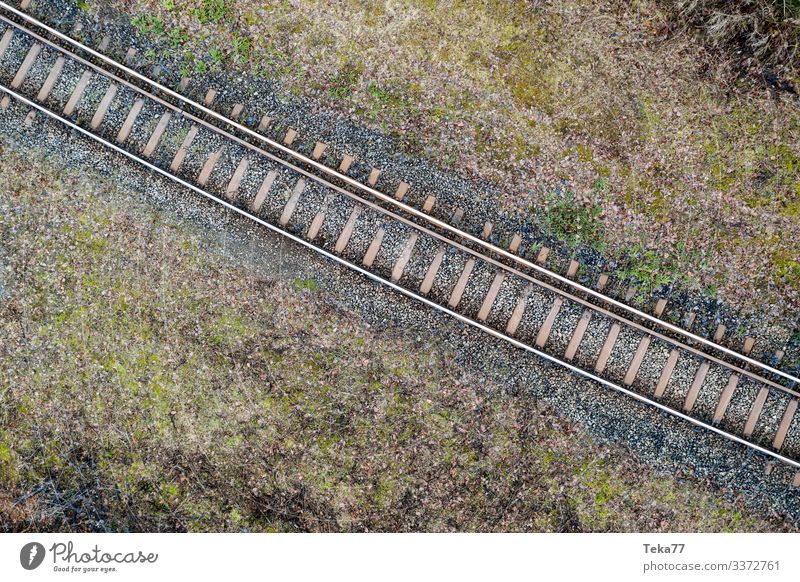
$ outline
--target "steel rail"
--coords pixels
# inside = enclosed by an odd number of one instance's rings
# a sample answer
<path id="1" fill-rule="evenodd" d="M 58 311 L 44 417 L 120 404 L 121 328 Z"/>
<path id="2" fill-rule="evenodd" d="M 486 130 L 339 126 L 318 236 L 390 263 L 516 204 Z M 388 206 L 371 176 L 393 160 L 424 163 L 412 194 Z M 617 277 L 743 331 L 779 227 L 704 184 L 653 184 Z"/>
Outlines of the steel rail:
<path id="1" fill-rule="evenodd" d="M 116 81 L 139 94 L 208 129 L 223 138 L 234 142 L 314 181 L 384 215 L 394 221 L 398 221 L 478 259 L 519 277 L 541 288 L 617 321 L 640 332 L 661 340 L 673 346 L 721 366 L 732 372 L 759 382 L 795 397 L 800 397 L 800 392 L 704 352 L 694 346 L 688 345 L 677 340 L 588 301 L 582 297 L 571 295 L 564 290 L 506 264 L 490 256 L 482 255 L 473 249 L 400 215 L 395 214 L 381 206 L 293 164 L 286 160 L 218 127 L 210 122 L 179 108 L 165 99 L 146 91 L 140 87 L 78 55 L 69 52 L 60 46 L 0 14 L 0 20 L 36 39 L 73 60 L 93 69 L 101 76 Z"/>
<path id="2" fill-rule="evenodd" d="M 449 224 L 362 183 L 257 132 L 246 126 L 202 105 L 77 41 L 0 0 L 1 8 L 57 37 L 63 41 L 122 71 L 138 80 L 231 127 L 315 169 L 342 181 L 352 187 L 394 206 L 411 215 L 481 247 L 571 288 L 672 332 L 752 366 L 784 378 L 794 383 L 800 383 L 800 378 L 776 368 L 663 320 L 545 268 L 520 256 Z"/>
<path id="3" fill-rule="evenodd" d="M 344 258 L 318 247 L 296 235 L 278 227 L 171 173 L 109 141 L 62 117 L 0 83 L 0 89 L 21 102 L 108 148 L 122 155 L 239 215 L 249 219 L 273 232 L 317 253 L 334 262 L 351 269 L 371 280 L 384 285 L 435 310 L 450 316 L 489 335 L 565 368 L 574 373 L 589 379 L 666 413 L 704 429 L 796 468 L 800 470 L 800 461 L 791 458 L 752 442 L 662 404 L 575 366 L 481 323 L 441 305 L 425 297 L 383 278 Z"/>

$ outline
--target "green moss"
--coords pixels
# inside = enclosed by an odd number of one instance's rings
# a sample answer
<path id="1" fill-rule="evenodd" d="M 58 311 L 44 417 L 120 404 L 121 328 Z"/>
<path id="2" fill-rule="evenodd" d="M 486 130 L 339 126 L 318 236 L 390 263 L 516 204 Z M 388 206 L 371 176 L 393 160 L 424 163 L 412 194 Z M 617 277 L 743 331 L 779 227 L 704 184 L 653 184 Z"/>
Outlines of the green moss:
<path id="1" fill-rule="evenodd" d="M 611 476 L 605 473 L 602 473 L 593 477 L 588 484 L 590 488 L 594 493 L 593 503 L 594 505 L 594 510 L 600 518 L 608 518 L 612 510 L 609 506 L 624 490 L 617 484 L 612 483 Z"/>
<path id="2" fill-rule="evenodd" d="M 788 203 L 781 209 L 780 214 L 786 218 L 795 219 L 800 219 L 800 183 L 797 184 L 795 195 L 795 199 Z"/>
<path id="3" fill-rule="evenodd" d="M 0 441 L 0 482 L 13 483 L 17 481 L 19 474 L 16 464 L 15 456 L 8 444 Z"/>
<path id="4" fill-rule="evenodd" d="M 648 96 L 640 96 L 639 103 L 639 117 L 641 122 L 639 125 L 639 138 L 643 140 L 647 140 L 656 135 L 661 122 L 660 116 L 652 98 Z"/>
<path id="5" fill-rule="evenodd" d="M 771 259 L 774 266 L 773 277 L 773 282 L 777 285 L 785 285 L 800 290 L 800 262 L 786 250 L 777 250 L 772 255 Z"/>
<path id="6" fill-rule="evenodd" d="M 381 24 L 386 15 L 386 7 L 384 3 L 380 2 L 367 2 L 365 8 L 363 24 L 367 27 L 375 27 Z"/>
<path id="7" fill-rule="evenodd" d="M 584 162 L 591 162 L 593 159 L 593 154 L 592 149 L 584 145 L 580 144 L 575 147 L 579 159 Z"/>
<path id="8" fill-rule="evenodd" d="M 729 114 L 716 118 L 705 140 L 706 165 L 714 181 L 713 186 L 723 191 L 732 191 L 752 208 L 770 207 L 782 212 L 796 202 L 800 177 L 800 152 L 790 145 L 791 137 L 800 127 L 796 119 L 789 120 L 781 130 L 787 139 L 771 143 L 754 142 L 752 138 L 765 132 L 764 122 L 756 109 L 747 103 L 734 108 Z M 741 147 L 742 141 L 749 136 L 748 147 Z"/>
<path id="9" fill-rule="evenodd" d="M 374 82 L 370 81 L 366 88 L 366 92 L 369 98 L 369 106 L 368 113 L 372 119 L 383 119 L 387 117 L 394 119 L 406 118 L 413 115 L 414 109 L 413 103 L 408 97 L 405 91 L 400 86 L 384 85 L 380 85 Z"/>
<path id="10" fill-rule="evenodd" d="M 294 288 L 298 291 L 309 291 L 314 292 L 319 290 L 319 286 L 315 278 L 302 278 L 300 279 L 296 279 L 292 282 Z"/>
<path id="11" fill-rule="evenodd" d="M 718 509 L 718 514 L 725 524 L 725 526 L 721 533 L 730 533 L 738 531 L 741 526 L 743 519 L 741 512 L 737 511 L 732 511 L 724 507 Z"/>
<path id="12" fill-rule="evenodd" d="M 540 49 L 547 40 L 546 34 L 541 30 L 531 27 L 521 28 L 514 25 L 509 25 L 500 31 L 499 45 L 496 52 L 504 66 L 505 73 L 501 78 L 513 101 L 518 106 L 524 108 L 534 108 L 549 114 L 554 114 L 555 97 L 561 78 L 561 64 L 557 62 L 549 65 Z"/>

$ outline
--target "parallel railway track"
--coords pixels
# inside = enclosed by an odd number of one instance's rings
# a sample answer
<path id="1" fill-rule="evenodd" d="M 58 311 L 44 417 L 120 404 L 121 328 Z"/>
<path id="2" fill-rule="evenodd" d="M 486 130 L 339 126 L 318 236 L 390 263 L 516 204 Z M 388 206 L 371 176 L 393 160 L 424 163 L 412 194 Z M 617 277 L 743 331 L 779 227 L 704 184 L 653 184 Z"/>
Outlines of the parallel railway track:
<path id="1" fill-rule="evenodd" d="M 24 122 L 32 126 L 38 113 L 59 122 L 159 174 L 255 222 L 426 305 L 619 392 L 800 469 L 800 378 L 750 356 L 754 341 L 746 337 L 738 350 L 722 345 L 723 327 L 710 339 L 663 320 L 667 301 L 659 300 L 650 314 L 602 293 L 609 280 L 601 276 L 593 289 L 574 280 L 579 265 L 572 261 L 564 274 L 545 269 L 546 248 L 530 259 L 524 255 L 524 238 L 515 234 L 504 248 L 489 240 L 493 225 L 487 221 L 478 236 L 462 225 L 466 218 L 460 209 L 442 210 L 433 195 L 411 204 L 411 186 L 401 181 L 391 195 L 380 190 L 378 170 L 373 170 L 364 183 L 348 175 L 354 159 L 346 155 L 331 167 L 325 144 L 318 141 L 309 156 L 292 147 L 297 133 L 290 128 L 281 141 L 268 137 L 271 119 L 260 117 L 256 128 L 241 121 L 244 104 L 237 104 L 229 114 L 215 110 L 213 90 L 199 103 L 184 95 L 185 81 L 176 92 L 107 55 L 108 41 L 94 49 L 0 1 L 0 109 L 6 110 L 14 100 L 31 110 Z M 796 474 L 792 485 L 800 486 L 800 472 Z"/>

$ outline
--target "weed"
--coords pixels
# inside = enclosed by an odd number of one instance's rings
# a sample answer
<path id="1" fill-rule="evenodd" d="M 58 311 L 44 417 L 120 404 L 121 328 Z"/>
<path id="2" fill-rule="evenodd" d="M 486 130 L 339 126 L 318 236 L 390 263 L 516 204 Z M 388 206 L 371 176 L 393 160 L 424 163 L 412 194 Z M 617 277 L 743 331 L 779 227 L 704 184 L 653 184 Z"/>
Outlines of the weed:
<path id="1" fill-rule="evenodd" d="M 399 88 L 386 86 L 381 86 L 374 82 L 370 81 L 366 90 L 370 100 L 370 114 L 372 118 L 383 117 L 387 115 L 393 119 L 403 118 L 412 113 L 411 104 L 406 98 Z"/>
<path id="2" fill-rule="evenodd" d="M 212 47 L 209 51 L 209 55 L 215 64 L 219 64 L 223 61 L 224 55 L 222 51 L 218 48 Z"/>
<path id="3" fill-rule="evenodd" d="M 361 65 L 348 61 L 341 68 L 335 76 L 330 79 L 328 90 L 328 94 L 335 99 L 344 99 L 351 96 L 354 88 L 360 79 L 363 69 Z"/>
<path id="4" fill-rule="evenodd" d="M 610 189 L 610 185 L 606 175 L 603 175 L 601 171 L 600 175 L 601 177 L 597 178 L 592 185 L 593 191 L 602 195 L 607 195 Z"/>
<path id="5" fill-rule="evenodd" d="M 226 17 L 229 11 L 229 7 L 224 0 L 203 0 L 201 7 L 195 9 L 194 14 L 201 24 L 205 25 L 210 23 L 214 23 L 218 22 Z"/>
<path id="6" fill-rule="evenodd" d="M 173 48 L 177 48 L 181 46 L 187 42 L 189 38 L 188 33 L 180 27 L 175 27 L 170 30 L 167 36 L 170 44 Z"/>
<path id="7" fill-rule="evenodd" d="M 236 34 L 234 34 L 233 43 L 234 50 L 237 61 L 242 62 L 248 61 L 250 59 L 252 48 L 252 42 L 250 38 Z"/>
<path id="8" fill-rule="evenodd" d="M 573 192 L 567 192 L 564 196 L 552 196 L 544 216 L 544 223 L 553 235 L 572 247 L 583 245 L 599 250 L 603 249 L 602 225 L 600 218 L 601 209 L 597 207 L 588 207 L 577 203 Z"/>
<path id="9" fill-rule="evenodd" d="M 184 59 L 179 64 L 179 72 L 181 78 L 186 78 L 190 76 L 192 69 L 191 64 Z"/>
<path id="10" fill-rule="evenodd" d="M 618 271 L 618 276 L 623 279 L 630 279 L 638 289 L 641 297 L 649 296 L 653 292 L 660 288 L 675 284 L 682 285 L 687 285 L 689 281 L 680 263 L 689 260 L 690 254 L 686 252 L 683 243 L 678 243 L 675 255 L 668 255 L 646 247 L 640 244 L 633 247 L 626 253 L 627 266 Z"/>
<path id="11" fill-rule="evenodd" d="M 157 16 L 149 14 L 145 15 L 140 15 L 131 20 L 133 25 L 141 35 L 150 34 L 156 36 L 160 36 L 164 34 L 165 28 L 163 20 Z"/>

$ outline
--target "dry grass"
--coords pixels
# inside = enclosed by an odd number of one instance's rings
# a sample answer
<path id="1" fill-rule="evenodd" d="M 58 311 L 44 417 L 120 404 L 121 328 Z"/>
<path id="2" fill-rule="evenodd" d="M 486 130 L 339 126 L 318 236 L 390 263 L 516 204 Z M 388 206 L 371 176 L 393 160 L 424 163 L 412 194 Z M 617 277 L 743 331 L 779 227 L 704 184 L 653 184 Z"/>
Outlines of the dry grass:
<path id="1" fill-rule="evenodd" d="M 442 2 L 393 0 L 257 2 L 248 0 L 97 0 L 92 7 L 119 7 L 139 17 L 140 29 L 184 54 L 184 69 L 202 83 L 202 72 L 215 68 L 247 70 L 278 80 L 286 91 L 311 96 L 333 109 L 394 134 L 408 151 L 430 156 L 442 164 L 498 183 L 504 193 L 503 206 L 526 214 L 548 227 L 553 210 L 564 215 L 563 192 L 576 202 L 574 213 L 594 216 L 593 240 L 569 239 L 603 249 L 625 272 L 649 272 L 635 257 L 655 254 L 664 268 L 640 285 L 649 289 L 665 281 L 715 295 L 747 311 L 760 309 L 778 321 L 794 316 L 800 304 L 800 149 L 800 110 L 793 95 L 733 76 L 735 61 L 676 28 L 670 10 L 656 0 L 583 2 L 520 1 L 484 2 L 465 0 Z M 713 9 L 712 2 L 679 5 L 699 18 Z"/>
<path id="2" fill-rule="evenodd" d="M 800 72 L 800 0 L 742 0 L 735 2 L 728 0 L 668 0 L 664 3 L 672 12 L 677 23 L 695 27 L 701 30 L 708 43 L 730 55 L 743 66 L 775 90 L 796 91 L 794 85 Z"/>
<path id="3" fill-rule="evenodd" d="M 365 530 L 686 531 L 764 531 L 788 527 L 748 513 L 739 499 L 725 501 L 693 479 L 679 481 L 654 474 L 622 452 L 594 444 L 572 426 L 541 411 L 527 398 L 505 396 L 484 379 L 462 375 L 445 351 L 407 337 L 366 328 L 351 314 L 332 307 L 311 279 L 286 283 L 233 267 L 216 243 L 129 199 L 101 181 L 0 150 L 0 274 L 0 523 L 3 531 L 361 531 Z"/>

